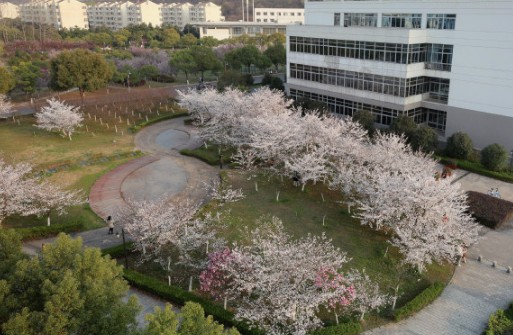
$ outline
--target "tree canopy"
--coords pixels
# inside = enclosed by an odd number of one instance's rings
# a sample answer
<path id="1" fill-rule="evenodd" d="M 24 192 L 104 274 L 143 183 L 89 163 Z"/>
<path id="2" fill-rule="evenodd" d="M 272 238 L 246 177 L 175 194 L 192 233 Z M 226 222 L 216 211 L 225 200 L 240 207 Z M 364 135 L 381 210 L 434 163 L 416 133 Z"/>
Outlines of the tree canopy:
<path id="1" fill-rule="evenodd" d="M 107 63 L 102 55 L 83 49 L 78 49 L 71 51 L 64 51 L 51 61 L 51 82 L 53 87 L 57 89 L 67 89 L 75 87 L 79 89 L 81 96 L 87 91 L 93 91 L 106 86 L 113 74 L 111 67 Z"/>
<path id="2" fill-rule="evenodd" d="M 131 297 L 125 303 L 123 299 L 129 287 L 122 277 L 122 268 L 108 258 L 102 257 L 100 250 L 95 248 L 83 248 L 81 239 L 72 239 L 62 233 L 53 244 L 45 246 L 41 257 L 23 258 L 18 237 L 7 230 L 0 230 L 0 266 L 3 270 L 0 282 L 0 322 L 4 335 L 61 334 L 130 334 L 136 327 L 135 317 L 139 309 L 136 299 Z M 15 266 L 11 264 L 16 260 Z"/>

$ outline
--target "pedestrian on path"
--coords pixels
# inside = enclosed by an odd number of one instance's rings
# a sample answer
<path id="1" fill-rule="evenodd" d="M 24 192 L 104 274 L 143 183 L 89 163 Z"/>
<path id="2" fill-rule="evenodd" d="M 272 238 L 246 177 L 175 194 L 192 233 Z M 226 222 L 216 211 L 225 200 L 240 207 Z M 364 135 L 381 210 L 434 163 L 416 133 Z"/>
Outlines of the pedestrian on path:
<path id="1" fill-rule="evenodd" d="M 112 219 L 112 216 L 109 215 L 106 220 L 106 222 L 108 226 L 109 230 L 108 231 L 108 235 L 114 234 L 114 223 Z"/>

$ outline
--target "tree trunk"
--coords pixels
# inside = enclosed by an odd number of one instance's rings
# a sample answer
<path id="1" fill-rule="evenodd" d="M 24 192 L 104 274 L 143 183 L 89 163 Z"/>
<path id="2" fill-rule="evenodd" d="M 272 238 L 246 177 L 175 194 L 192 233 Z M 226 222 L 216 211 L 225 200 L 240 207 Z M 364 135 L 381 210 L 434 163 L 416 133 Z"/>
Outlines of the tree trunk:
<path id="1" fill-rule="evenodd" d="M 326 214 L 323 216 L 322 225 L 325 226 L 325 222 Z"/>
<path id="2" fill-rule="evenodd" d="M 325 202 L 325 199 L 323 194 L 321 191 L 322 202 Z"/>
<path id="3" fill-rule="evenodd" d="M 276 202 L 279 202 L 279 199 L 280 191 L 277 191 L 276 194 Z"/>
<path id="4" fill-rule="evenodd" d="M 168 275 L 168 286 L 171 286 L 171 276 Z"/>
<path id="5" fill-rule="evenodd" d="M 360 317 L 360 321 L 363 321 L 365 315 L 365 311 L 364 313 L 363 311 Z"/>
<path id="6" fill-rule="evenodd" d="M 399 285 L 397 285 L 395 289 L 395 294 L 393 298 L 392 310 L 395 310 L 395 308 L 398 296 Z"/>
<path id="7" fill-rule="evenodd" d="M 306 184 L 307 183 L 303 183 L 302 186 L 301 191 L 303 192 L 305 188 Z"/>
<path id="8" fill-rule="evenodd" d="M 338 314 L 334 311 L 334 314 L 337 326 L 339 323 Z"/>
<path id="9" fill-rule="evenodd" d="M 255 191 L 258 192 L 258 182 L 255 181 L 254 186 L 255 184 Z"/>
<path id="10" fill-rule="evenodd" d="M 188 291 L 191 292 L 192 290 L 193 278 L 194 277 L 190 276 L 189 281 L 189 286 Z"/>
<path id="11" fill-rule="evenodd" d="M 50 216 L 48 214 L 47 219 L 47 226 L 50 226 L 51 224 Z"/>
<path id="12" fill-rule="evenodd" d="M 225 296 L 224 299 L 224 308 L 226 311 L 227 307 L 227 296 Z"/>

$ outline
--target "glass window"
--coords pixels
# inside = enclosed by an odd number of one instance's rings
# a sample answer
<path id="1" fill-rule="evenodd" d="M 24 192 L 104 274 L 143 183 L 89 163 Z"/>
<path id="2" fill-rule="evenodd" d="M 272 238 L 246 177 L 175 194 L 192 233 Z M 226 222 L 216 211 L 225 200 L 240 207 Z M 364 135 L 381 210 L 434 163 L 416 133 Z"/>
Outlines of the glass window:
<path id="1" fill-rule="evenodd" d="M 334 13 L 334 25 L 336 26 L 340 26 L 340 13 Z"/>
<path id="2" fill-rule="evenodd" d="M 382 27 L 393 27 L 400 28 L 417 29 L 421 29 L 421 22 L 422 14 L 382 14 Z"/>
<path id="3" fill-rule="evenodd" d="M 344 13 L 344 27 L 377 27 L 377 13 Z"/>
<path id="4" fill-rule="evenodd" d="M 442 29 L 453 30 L 455 29 L 456 15 L 457 14 L 427 14 L 427 29 Z"/>

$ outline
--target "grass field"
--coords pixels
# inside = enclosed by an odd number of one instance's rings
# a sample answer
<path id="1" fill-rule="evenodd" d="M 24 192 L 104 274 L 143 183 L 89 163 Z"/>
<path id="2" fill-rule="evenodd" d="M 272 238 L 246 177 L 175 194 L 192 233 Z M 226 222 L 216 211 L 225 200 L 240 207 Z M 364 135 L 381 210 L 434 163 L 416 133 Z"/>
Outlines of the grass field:
<path id="1" fill-rule="evenodd" d="M 134 135 L 129 129 L 135 125 L 151 119 L 173 114 L 181 111 L 174 103 L 164 100 L 142 101 L 127 103 L 114 103 L 103 105 L 86 105 L 80 109 L 84 116 L 84 124 L 73 136 L 71 141 L 55 132 L 48 132 L 35 127 L 36 119 L 32 116 L 24 116 L 0 121 L 0 157 L 9 163 L 25 162 L 32 165 L 34 173 L 66 189 L 82 190 L 86 200 L 91 187 L 101 175 L 142 153 L 134 151 Z M 90 210 L 89 205 L 71 207 L 67 215 L 60 217 L 52 215 L 52 224 L 78 223 L 85 229 L 92 229 L 100 226 L 104 223 Z M 27 227 L 42 226 L 46 225 L 46 218 L 31 217 L 10 217 L 5 222 L 6 226 L 18 228 Z"/>
<path id="2" fill-rule="evenodd" d="M 428 266 L 426 271 L 420 274 L 416 271 L 398 266 L 399 256 L 396 249 L 388 247 L 387 236 L 362 225 L 348 213 L 342 197 L 339 193 L 330 190 L 321 184 L 313 185 L 309 184 L 303 193 L 300 187 L 294 187 L 291 180 L 283 180 L 261 176 L 251 178 L 236 170 L 225 170 L 224 174 L 226 183 L 243 190 L 246 198 L 238 202 L 225 204 L 222 208 L 211 202 L 204 208 L 213 212 L 220 211 L 224 214 L 222 222 L 227 225 L 224 236 L 231 241 L 243 241 L 245 237 L 243 227 L 255 228 L 257 219 L 267 215 L 277 216 L 282 220 L 287 231 L 296 237 L 325 233 L 337 247 L 346 252 L 350 259 L 345 270 L 352 268 L 365 269 L 369 276 L 378 282 L 383 292 L 393 293 L 393 288 L 400 285 L 397 307 L 404 305 L 432 283 L 439 282 L 447 283 L 452 276 L 454 269 L 453 264 L 435 264 Z M 389 322 L 390 309 L 378 314 L 368 314 L 364 327 L 368 329 Z M 138 265 L 140 271 L 166 280 L 166 276 L 157 263 Z M 186 287 L 188 277 L 185 269 L 176 267 L 173 271 L 176 276 L 173 281 Z M 131 266 L 136 265 L 136 256 L 132 255 Z M 278 202 L 276 198 L 278 190 L 280 192 Z M 258 192 L 255 188 L 255 181 L 258 185 Z M 331 314 L 324 318 L 330 320 Z"/>

